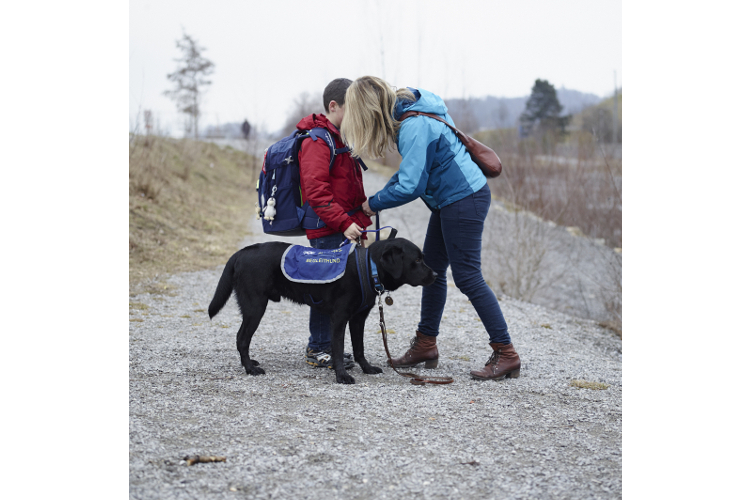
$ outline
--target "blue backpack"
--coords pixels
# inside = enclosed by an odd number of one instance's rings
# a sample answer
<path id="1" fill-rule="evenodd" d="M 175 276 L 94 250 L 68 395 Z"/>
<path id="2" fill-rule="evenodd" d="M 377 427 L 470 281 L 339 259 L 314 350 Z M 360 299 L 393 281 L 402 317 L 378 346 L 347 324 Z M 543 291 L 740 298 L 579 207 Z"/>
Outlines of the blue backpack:
<path id="1" fill-rule="evenodd" d="M 261 171 L 257 185 L 258 199 L 256 210 L 262 223 L 264 233 L 282 236 L 302 236 L 306 234 L 306 229 L 318 229 L 326 226 L 306 201 L 303 205 L 301 195 L 298 153 L 303 140 L 310 138 L 314 141 L 321 139 L 328 145 L 330 152 L 329 172 L 333 165 L 336 155 L 349 152 L 350 147 L 335 148 L 335 143 L 328 130 L 319 127 L 308 130 L 298 130 L 270 146 L 266 150 Z M 274 218 L 269 217 L 269 200 L 273 200 L 271 205 L 275 210 Z M 359 162 L 366 171 L 364 164 Z"/>

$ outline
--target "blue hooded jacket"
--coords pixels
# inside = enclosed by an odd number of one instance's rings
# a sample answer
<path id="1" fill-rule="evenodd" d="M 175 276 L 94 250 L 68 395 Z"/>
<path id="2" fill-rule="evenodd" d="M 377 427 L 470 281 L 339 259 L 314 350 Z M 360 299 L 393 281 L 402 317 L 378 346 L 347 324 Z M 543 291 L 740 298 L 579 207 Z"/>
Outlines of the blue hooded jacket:
<path id="1" fill-rule="evenodd" d="M 421 197 L 430 209 L 436 210 L 462 199 L 480 190 L 488 182 L 479 167 L 473 162 L 468 152 L 453 131 L 444 124 L 432 118 L 423 116 L 414 116 L 404 121 L 398 132 L 398 150 L 402 157 L 399 169 L 382 189 L 369 198 L 369 206 L 374 212 L 403 205 Z M 417 101 L 399 100 L 394 108 L 394 117 L 397 121 L 407 111 L 418 111 L 435 114 L 454 126 L 452 118 L 448 115 L 445 103 L 439 96 L 422 89 L 409 89 L 415 94 Z"/>

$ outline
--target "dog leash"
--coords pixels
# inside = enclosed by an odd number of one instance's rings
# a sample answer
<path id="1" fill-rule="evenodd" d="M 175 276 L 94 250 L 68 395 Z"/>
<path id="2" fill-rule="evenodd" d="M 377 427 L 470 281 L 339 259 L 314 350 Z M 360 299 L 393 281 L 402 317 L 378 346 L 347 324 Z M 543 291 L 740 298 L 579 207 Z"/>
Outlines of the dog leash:
<path id="1" fill-rule="evenodd" d="M 385 227 L 375 229 L 373 230 L 363 230 L 360 232 L 364 233 L 368 233 L 368 232 L 372 233 L 376 233 L 376 241 L 380 240 L 379 239 L 380 234 L 379 232 L 385 229 L 389 228 L 393 229 L 393 227 L 391 226 L 383 226 Z"/>
<path id="2" fill-rule="evenodd" d="M 384 317 L 384 311 L 382 303 L 382 295 L 385 289 L 379 283 L 376 272 L 373 273 L 376 285 L 375 287 L 378 298 L 378 303 L 380 318 L 380 326 L 383 339 L 384 348 L 388 359 L 388 365 L 398 374 L 406 378 L 411 378 L 410 382 L 414 385 L 425 385 L 426 383 L 437 384 L 449 384 L 454 382 L 453 377 L 424 377 L 408 372 L 400 372 L 394 365 L 388 348 L 386 327 Z M 379 241 L 380 231 L 387 228 L 394 229 L 390 226 L 380 227 L 379 217 L 379 213 L 376 213 L 376 230 L 364 230 L 363 233 L 370 232 L 376 233 L 376 241 Z M 387 305 L 392 305 L 393 301 L 389 293 L 385 300 Z M 359 245 L 362 245 L 361 240 L 358 240 Z M 374 262 L 372 264 L 374 269 Z"/>
<path id="3" fill-rule="evenodd" d="M 437 384 L 449 384 L 455 381 L 452 377 L 424 377 L 408 372 L 401 373 L 394 365 L 387 344 L 387 335 L 384 317 L 384 312 L 381 299 L 382 291 L 378 291 L 378 302 L 380 317 L 380 324 L 384 346 L 388 359 L 388 364 L 397 374 L 410 379 L 411 384 L 416 385 L 425 385 L 426 383 Z"/>

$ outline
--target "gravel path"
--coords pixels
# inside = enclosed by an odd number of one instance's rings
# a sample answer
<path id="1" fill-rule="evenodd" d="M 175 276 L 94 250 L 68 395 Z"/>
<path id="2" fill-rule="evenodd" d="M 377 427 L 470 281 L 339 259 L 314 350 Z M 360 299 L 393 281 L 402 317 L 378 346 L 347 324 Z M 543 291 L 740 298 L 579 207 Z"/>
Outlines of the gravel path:
<path id="1" fill-rule="evenodd" d="M 622 384 L 620 339 L 590 320 L 579 319 L 542 306 L 501 297 L 501 305 L 523 364 L 521 378 L 486 382 L 471 381 L 468 371 L 482 366 L 490 354 L 487 337 L 469 301 L 451 285 L 438 344 L 441 355 L 439 369 L 419 372 L 454 377 L 455 383 L 445 386 L 414 386 L 387 367 L 375 311 L 366 322 L 365 347 L 369 361 L 384 368 L 384 374 L 365 376 L 357 366 L 350 371 L 357 381 L 355 385 L 336 384 L 332 371 L 311 368 L 302 360 L 307 338 L 308 309 L 285 301 L 270 304 L 251 345 L 251 355 L 266 371 L 266 376 L 245 376 L 235 348 L 235 335 L 241 321 L 233 299 L 212 322 L 206 312 L 224 263 L 215 269 L 171 276 L 166 294 L 131 296 L 130 351 L 130 497 L 140 499 L 200 498 L 622 498 Z M 385 309 L 391 351 L 399 355 L 408 345 L 418 320 L 421 289 L 404 287 L 393 294 L 394 305 Z M 384 223 L 399 228 L 399 234 L 421 244 L 429 212 L 419 201 L 391 212 Z M 195 454 L 226 456 L 226 462 L 187 466 L 182 457 Z M 579 389 L 570 385 L 576 378 L 609 385 L 605 390 Z M 366 189 L 371 193 L 385 182 L 374 172 L 366 173 Z M 240 246 L 266 239 L 254 219 L 249 226 L 255 231 Z"/>

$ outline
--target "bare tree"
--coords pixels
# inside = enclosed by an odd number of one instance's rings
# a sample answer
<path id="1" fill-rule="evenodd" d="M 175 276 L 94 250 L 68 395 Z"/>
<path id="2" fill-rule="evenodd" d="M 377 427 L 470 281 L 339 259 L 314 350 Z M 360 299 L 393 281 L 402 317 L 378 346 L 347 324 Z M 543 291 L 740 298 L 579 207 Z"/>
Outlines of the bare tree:
<path id="1" fill-rule="evenodd" d="M 168 80 L 174 83 L 174 89 L 165 91 L 164 94 L 175 100 L 179 112 L 186 114 L 188 118 L 186 127 L 186 131 L 193 130 L 195 139 L 199 135 L 200 100 L 205 88 L 210 85 L 212 81 L 205 79 L 214 72 L 214 63 L 200 55 L 205 48 L 199 46 L 196 39 L 183 32 L 182 38 L 176 41 L 177 48 L 182 52 L 182 56 L 175 60 L 178 64 L 177 71 L 167 75 Z"/>
<path id="2" fill-rule="evenodd" d="M 291 134 L 296 128 L 297 123 L 303 118 L 313 113 L 325 113 L 322 106 L 323 100 L 322 93 L 311 94 L 308 92 L 302 92 L 291 104 L 289 113 L 280 133 L 284 136 Z"/>
<path id="3" fill-rule="evenodd" d="M 455 101 L 456 106 L 449 110 L 451 116 L 454 120 L 456 127 L 465 133 L 469 134 L 473 133 L 479 129 L 479 124 L 473 108 L 473 103 L 471 99 L 462 98 Z"/>

